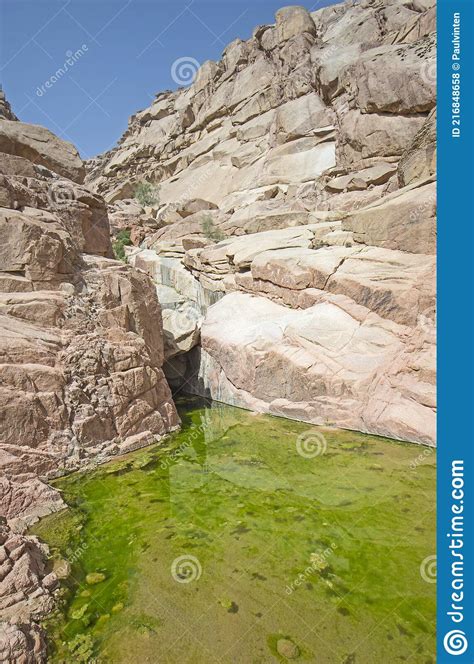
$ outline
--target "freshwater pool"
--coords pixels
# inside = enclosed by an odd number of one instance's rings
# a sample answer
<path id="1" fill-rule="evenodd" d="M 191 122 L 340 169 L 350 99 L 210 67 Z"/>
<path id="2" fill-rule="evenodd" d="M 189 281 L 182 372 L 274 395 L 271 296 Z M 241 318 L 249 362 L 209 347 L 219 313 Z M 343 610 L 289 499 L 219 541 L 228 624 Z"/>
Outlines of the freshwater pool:
<path id="1" fill-rule="evenodd" d="M 426 448 L 348 431 L 324 429 L 191 398 L 178 403 L 184 428 L 160 443 L 84 473 L 77 473 L 53 482 L 63 492 L 70 509 L 43 519 L 32 530 L 50 545 L 56 568 L 63 569 L 66 558 L 73 569 L 63 585 L 60 609 L 45 623 L 50 639 L 50 662 L 158 663 L 173 664 L 312 662 L 319 664 L 433 664 L 435 660 L 435 585 L 433 577 L 433 555 L 435 551 L 435 454 Z"/>

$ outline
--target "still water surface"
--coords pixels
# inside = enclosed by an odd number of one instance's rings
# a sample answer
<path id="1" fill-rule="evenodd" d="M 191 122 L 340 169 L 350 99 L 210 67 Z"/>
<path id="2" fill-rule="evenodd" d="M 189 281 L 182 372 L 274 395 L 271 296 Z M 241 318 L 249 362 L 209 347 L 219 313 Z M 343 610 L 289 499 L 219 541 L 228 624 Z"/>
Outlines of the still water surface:
<path id="1" fill-rule="evenodd" d="M 430 664 L 435 662 L 435 586 L 429 557 L 435 553 L 435 454 L 420 447 L 353 432 L 326 429 L 189 398 L 179 404 L 184 428 L 158 445 L 134 453 L 87 473 L 78 473 L 56 481 L 71 509 L 43 519 L 33 530 L 50 546 L 58 567 L 64 558 L 72 562 L 72 573 L 64 583 L 61 610 L 46 623 L 51 643 L 51 662 L 157 663 L 172 664 L 314 662 L 318 664 Z"/>

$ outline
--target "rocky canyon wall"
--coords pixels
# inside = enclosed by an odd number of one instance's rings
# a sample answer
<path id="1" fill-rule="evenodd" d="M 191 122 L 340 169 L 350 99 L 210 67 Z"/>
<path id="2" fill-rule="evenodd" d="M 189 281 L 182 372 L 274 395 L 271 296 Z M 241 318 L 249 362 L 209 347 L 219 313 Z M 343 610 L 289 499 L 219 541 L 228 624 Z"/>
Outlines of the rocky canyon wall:
<path id="1" fill-rule="evenodd" d="M 135 114 L 117 148 L 88 163 L 87 182 L 108 201 L 113 227 L 131 229 L 130 262 L 154 278 L 163 307 L 167 375 L 175 385 L 228 403 L 320 424 L 340 426 L 431 445 L 435 442 L 435 315 L 436 159 L 435 8 L 432 0 L 365 0 L 331 6 L 311 13 L 301 7 L 286 7 L 277 12 L 275 24 L 257 27 L 248 41 L 237 39 L 225 49 L 221 61 L 203 63 L 190 87 L 158 94 L 150 107 Z M 155 185 L 160 202 L 143 208 L 132 197 L 135 185 L 143 180 Z"/>
<path id="2" fill-rule="evenodd" d="M 18 122 L 4 97 L 0 106 L 0 225 L 2 240 L 0 251 L 0 465 L 0 661 L 5 662 L 45 662 L 45 642 L 37 621 L 53 608 L 58 579 L 47 561 L 47 549 L 35 538 L 25 534 L 25 527 L 40 517 L 65 506 L 59 494 L 44 482 L 47 478 L 94 463 L 159 439 L 164 434 L 178 427 L 179 421 L 163 370 L 163 342 L 160 307 L 151 278 L 112 258 L 109 223 L 104 200 L 82 185 L 85 171 L 76 149 L 42 127 Z"/>

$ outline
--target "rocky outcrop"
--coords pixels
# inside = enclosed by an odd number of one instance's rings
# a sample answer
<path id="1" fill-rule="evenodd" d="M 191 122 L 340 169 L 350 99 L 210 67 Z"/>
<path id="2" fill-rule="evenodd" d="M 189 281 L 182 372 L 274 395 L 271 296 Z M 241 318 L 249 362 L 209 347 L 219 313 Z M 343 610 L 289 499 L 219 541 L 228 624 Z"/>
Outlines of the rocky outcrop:
<path id="1" fill-rule="evenodd" d="M 3 406 L 0 421 L 0 620 L 0 658 L 2 662 L 45 662 L 45 642 L 36 621 L 52 609 L 57 581 L 47 562 L 47 548 L 25 532 L 26 527 L 42 516 L 65 506 L 58 492 L 44 483 L 46 479 L 157 440 L 180 423 L 162 367 L 164 359 L 161 311 L 154 284 L 149 277 L 112 257 L 109 222 L 104 201 L 82 185 L 84 167 L 76 150 L 42 128 L 17 122 L 11 114 L 0 120 L 0 226 L 3 240 L 0 250 L 0 398 Z"/>
<path id="2" fill-rule="evenodd" d="M 160 309 L 154 286 L 146 276 L 111 258 L 108 218 L 103 202 L 84 188 L 15 155 L 0 155 L 2 182 L 6 192 L 0 212 L 0 224 L 4 241 L 0 253 L 0 324 L 2 330 L 0 375 L 4 416 L 0 425 L 2 449 L 14 455 L 28 454 L 27 469 L 43 474 L 54 471 L 62 462 L 75 468 L 86 457 L 105 456 L 161 435 L 178 423 L 162 368 L 163 346 Z M 36 169 L 25 177 L 10 173 L 11 163 Z"/>
<path id="3" fill-rule="evenodd" d="M 118 209 L 131 210 L 130 192 L 141 179 L 151 182 L 159 194 L 160 205 L 126 217 L 134 249 L 128 250 L 129 261 L 155 279 L 164 310 L 166 372 L 170 380 L 198 393 L 257 410 L 429 444 L 435 442 L 435 340 L 436 154 L 435 9 L 431 1 L 408 3 L 398 0 L 366 0 L 335 5 L 310 13 L 302 7 L 287 7 L 277 12 L 275 24 L 256 28 L 248 41 L 235 40 L 224 51 L 221 61 L 203 63 L 190 87 L 158 94 L 152 106 L 134 115 L 117 148 L 90 163 L 87 181 Z"/>
<path id="4" fill-rule="evenodd" d="M 51 132 L 43 127 L 24 123 L 17 121 L 2 121 L 0 128 L 0 152 L 25 158 L 31 162 L 45 167 L 66 178 L 78 183 L 82 183 L 85 175 L 85 169 L 77 151 L 73 145 L 58 138 Z"/>
<path id="5" fill-rule="evenodd" d="M 342 228 L 347 231 L 351 231 L 355 242 L 367 245 L 371 245 L 420 254 L 436 254 L 436 184 L 432 177 L 426 180 L 417 181 L 410 185 L 394 192 L 374 203 L 359 210 L 353 212 L 343 221 Z"/>
<path id="6" fill-rule="evenodd" d="M 0 610 L 5 621 L 11 619 L 13 624 L 27 624 L 32 614 L 44 614 L 53 609 L 54 601 L 51 591 L 57 587 L 58 580 L 53 573 L 48 572 L 46 559 L 47 549 L 37 538 L 15 533 L 5 523 L 0 526 L 0 547 L 2 578 L 0 588 Z M 9 632 L 5 625 L 3 629 Z"/>
<path id="7" fill-rule="evenodd" d="M 308 298 L 311 303 L 306 309 L 295 309 L 271 302 L 267 298 L 238 293 L 229 294 L 210 309 L 203 323 L 201 348 L 194 355 L 196 373 L 190 372 L 190 379 L 197 390 L 219 400 L 259 411 L 325 425 L 330 424 L 346 428 L 432 444 L 435 434 L 435 389 L 433 383 L 435 365 L 433 359 L 431 330 L 397 324 L 376 314 L 345 296 L 334 296 L 315 289 Z M 274 379 L 284 375 L 285 381 Z"/>
<path id="8" fill-rule="evenodd" d="M 173 294 L 162 305 L 171 309 L 172 317 L 164 317 L 167 368 L 170 381 L 184 382 L 191 391 L 235 405 L 319 424 L 339 426 L 433 445 L 435 438 L 435 257 L 360 245 L 326 244 L 328 238 L 341 232 L 335 221 L 243 236 L 185 252 L 182 261 L 157 255 L 148 249 L 131 252 L 130 261 L 151 275 L 160 286 Z M 193 345 L 200 330 L 201 344 L 187 357 L 182 355 Z"/>
<path id="9" fill-rule="evenodd" d="M 374 158 L 381 164 L 385 159 L 399 158 L 421 127 L 427 114 L 435 106 L 435 83 L 426 73 L 435 62 L 434 29 L 419 35 L 418 40 L 404 40 L 399 31 L 420 18 L 420 12 L 398 1 L 376 1 L 321 10 L 310 14 L 302 8 L 288 8 L 277 14 L 275 26 L 260 26 L 249 41 L 236 40 L 227 47 L 220 62 L 207 62 L 201 68 L 193 85 L 186 89 L 159 94 L 151 107 L 134 115 L 118 148 L 93 161 L 88 179 L 108 200 L 115 200 L 124 183 L 144 179 L 159 183 L 161 202 L 175 203 L 180 200 L 200 197 L 219 205 L 223 211 L 231 210 L 238 192 L 244 192 L 248 199 L 262 187 L 280 185 L 286 198 L 306 198 L 309 191 L 287 191 L 289 185 L 313 184 L 324 171 L 334 166 L 337 153 L 339 167 L 344 167 L 347 174 L 359 167 L 364 159 Z M 239 200 L 238 208 L 248 204 Z"/>
<path id="10" fill-rule="evenodd" d="M 46 661 L 46 657 L 47 649 L 44 635 L 40 627 L 34 623 L 20 624 L 0 623 L 0 653 L 1 661 L 16 664 L 35 664 Z"/>
<path id="11" fill-rule="evenodd" d="M 0 85 L 0 119 L 14 120 L 18 119 L 13 112 L 10 104 L 6 98 L 4 93 Z"/>

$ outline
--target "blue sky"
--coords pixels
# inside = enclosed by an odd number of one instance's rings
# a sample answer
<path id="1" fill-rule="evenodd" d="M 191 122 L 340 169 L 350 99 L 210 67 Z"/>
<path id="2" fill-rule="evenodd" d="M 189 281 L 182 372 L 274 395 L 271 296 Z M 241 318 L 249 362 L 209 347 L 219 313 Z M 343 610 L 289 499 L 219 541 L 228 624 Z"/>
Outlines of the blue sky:
<path id="1" fill-rule="evenodd" d="M 275 11 L 289 2 L 277 0 L 0 0 L 0 41 L 1 83 L 13 109 L 22 121 L 44 125 L 63 138 L 75 143 L 84 159 L 111 148 L 126 128 L 128 117 L 135 112 L 150 105 L 157 91 L 178 87 L 172 76 L 172 64 L 179 58 L 189 57 L 200 63 L 220 58 L 223 48 L 235 38 L 249 38 L 255 25 L 274 22 Z M 301 4 L 311 10 L 332 4 L 334 0 L 312 0 Z M 60 67 L 66 72 L 55 81 L 50 79 Z"/>

